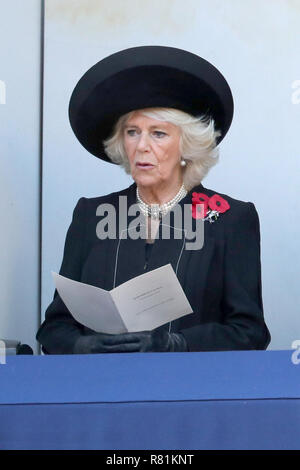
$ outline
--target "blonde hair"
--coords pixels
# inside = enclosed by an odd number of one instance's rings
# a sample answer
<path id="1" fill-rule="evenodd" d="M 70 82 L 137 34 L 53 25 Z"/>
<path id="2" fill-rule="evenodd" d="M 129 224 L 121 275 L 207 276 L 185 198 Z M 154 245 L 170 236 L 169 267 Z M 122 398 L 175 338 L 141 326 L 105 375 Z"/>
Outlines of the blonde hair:
<path id="1" fill-rule="evenodd" d="M 194 117 L 182 111 L 171 108 L 147 108 L 139 110 L 144 116 L 171 123 L 178 126 L 181 130 L 180 145 L 180 150 L 182 158 L 186 161 L 186 166 L 182 168 L 183 174 L 183 180 L 185 187 L 188 191 L 199 184 L 206 175 L 212 166 L 218 162 L 219 156 L 219 152 L 216 143 L 216 138 L 222 134 L 215 130 L 214 119 L 204 116 Z M 104 148 L 107 155 L 113 162 L 122 166 L 126 173 L 130 174 L 130 164 L 123 145 L 123 131 L 126 123 L 135 111 L 132 111 L 119 118 L 110 137 L 103 141 Z"/>

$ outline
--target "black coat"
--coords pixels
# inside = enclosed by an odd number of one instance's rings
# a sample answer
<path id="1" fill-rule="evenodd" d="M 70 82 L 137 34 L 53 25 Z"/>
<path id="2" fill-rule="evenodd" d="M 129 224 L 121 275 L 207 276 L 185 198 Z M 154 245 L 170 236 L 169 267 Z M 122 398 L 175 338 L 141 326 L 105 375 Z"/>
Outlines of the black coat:
<path id="1" fill-rule="evenodd" d="M 72 222 L 67 233 L 60 274 L 69 278 L 109 290 L 126 281 L 149 270 L 171 263 L 186 295 L 193 309 L 193 313 L 171 322 L 171 332 L 181 332 L 185 337 L 190 351 L 265 349 L 270 341 L 270 335 L 264 321 L 261 288 L 260 242 L 259 220 L 254 204 L 240 201 L 219 193 L 230 205 L 230 209 L 221 214 L 214 223 L 197 221 L 190 216 L 194 229 L 196 223 L 204 223 L 204 243 L 201 249 L 193 250 L 185 248 L 187 240 L 178 236 L 178 231 L 173 218 L 168 219 L 168 225 L 172 226 L 170 239 L 163 239 L 162 234 L 162 225 L 167 219 L 162 219 L 148 264 L 145 258 L 145 239 L 125 237 L 125 232 L 120 237 L 118 224 L 116 238 L 99 239 L 96 232 L 97 223 L 104 218 L 96 214 L 99 205 L 105 203 L 113 204 L 116 208 L 118 217 L 119 196 L 127 196 L 127 206 L 136 202 L 136 183 L 129 187 L 119 192 L 96 198 L 80 198 L 74 210 Z M 75 340 L 82 334 L 86 334 L 88 330 L 73 319 L 56 290 L 53 300 L 46 311 L 45 319 L 37 334 L 38 341 L 42 344 L 44 352 L 58 354 L 71 353 Z M 200 185 L 192 189 L 179 203 L 181 207 L 192 202 L 192 192 L 200 192 L 212 196 L 215 192 Z M 137 216 L 128 217 L 128 226 Z"/>

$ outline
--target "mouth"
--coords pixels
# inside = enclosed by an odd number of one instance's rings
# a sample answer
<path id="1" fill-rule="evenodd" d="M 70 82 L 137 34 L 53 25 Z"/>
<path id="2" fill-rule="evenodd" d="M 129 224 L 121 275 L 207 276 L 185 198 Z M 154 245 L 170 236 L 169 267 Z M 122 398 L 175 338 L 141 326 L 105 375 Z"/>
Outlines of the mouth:
<path id="1" fill-rule="evenodd" d="M 137 162 L 136 167 L 143 170 L 146 170 L 154 168 L 155 165 L 152 164 L 148 162 Z"/>

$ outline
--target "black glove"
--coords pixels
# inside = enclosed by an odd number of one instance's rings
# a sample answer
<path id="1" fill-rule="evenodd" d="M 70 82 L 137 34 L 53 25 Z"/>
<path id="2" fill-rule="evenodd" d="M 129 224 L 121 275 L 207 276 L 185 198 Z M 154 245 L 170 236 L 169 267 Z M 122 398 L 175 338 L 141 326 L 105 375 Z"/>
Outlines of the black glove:
<path id="1" fill-rule="evenodd" d="M 139 352 L 183 352 L 188 351 L 188 347 L 187 343 L 183 334 L 179 333 L 170 333 L 164 329 L 159 328 L 151 331 L 144 331 L 136 333 L 132 333 L 132 335 L 136 335 L 136 341 L 138 341 L 140 345 Z"/>
<path id="2" fill-rule="evenodd" d="M 151 331 L 146 331 L 134 333 L 125 333 L 117 335 L 113 335 L 100 333 L 95 333 L 91 335 L 81 336 L 76 342 L 74 346 L 73 353 L 78 354 L 109 353 L 134 352 L 181 352 L 188 351 L 188 347 L 185 339 L 183 335 L 179 333 L 170 333 L 163 329 L 158 329 Z"/>
<path id="3" fill-rule="evenodd" d="M 73 350 L 73 354 L 82 354 L 105 353 L 137 352 L 139 351 L 140 345 L 136 337 L 131 337 L 132 333 L 116 334 L 110 334 L 98 333 L 94 333 L 89 335 L 84 335 L 78 338 L 75 343 Z"/>

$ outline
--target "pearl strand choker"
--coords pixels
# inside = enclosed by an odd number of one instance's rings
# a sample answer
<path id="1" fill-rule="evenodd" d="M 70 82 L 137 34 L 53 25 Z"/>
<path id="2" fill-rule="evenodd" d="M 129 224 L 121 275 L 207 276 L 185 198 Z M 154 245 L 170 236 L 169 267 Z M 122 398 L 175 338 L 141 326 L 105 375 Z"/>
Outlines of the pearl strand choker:
<path id="1" fill-rule="evenodd" d="M 183 184 L 173 199 L 168 202 L 161 205 L 157 204 L 147 204 L 141 199 L 139 194 L 138 187 L 136 187 L 136 195 L 141 211 L 145 216 L 149 216 L 154 219 L 158 219 L 167 214 L 168 211 L 179 202 L 182 198 L 186 196 L 187 192 Z"/>

